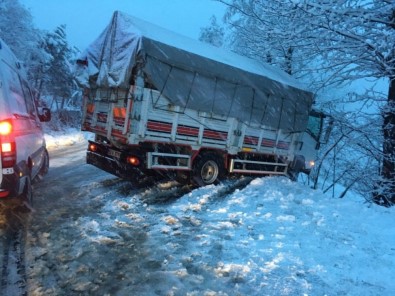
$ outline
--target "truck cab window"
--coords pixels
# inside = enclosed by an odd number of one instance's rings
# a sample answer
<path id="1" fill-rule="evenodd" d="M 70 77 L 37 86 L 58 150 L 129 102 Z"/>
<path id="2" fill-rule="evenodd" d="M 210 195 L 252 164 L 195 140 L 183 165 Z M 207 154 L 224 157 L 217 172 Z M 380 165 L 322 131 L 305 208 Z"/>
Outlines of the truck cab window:
<path id="1" fill-rule="evenodd" d="M 322 128 L 322 118 L 323 117 L 310 114 L 308 120 L 307 132 L 316 140 L 319 141 Z"/>

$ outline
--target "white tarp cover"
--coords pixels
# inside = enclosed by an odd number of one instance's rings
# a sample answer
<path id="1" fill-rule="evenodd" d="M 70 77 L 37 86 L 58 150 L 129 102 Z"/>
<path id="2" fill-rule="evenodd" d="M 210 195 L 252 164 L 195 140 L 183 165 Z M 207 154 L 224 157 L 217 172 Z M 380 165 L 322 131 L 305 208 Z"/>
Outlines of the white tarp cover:
<path id="1" fill-rule="evenodd" d="M 80 59 L 87 61 L 87 65 L 77 64 L 76 74 L 78 82 L 85 87 L 94 88 L 129 88 L 134 66 L 138 64 L 146 79 L 175 105 L 200 111 L 226 116 L 234 117 L 248 124 L 262 124 L 276 129 L 280 128 L 289 131 L 304 131 L 306 126 L 308 115 L 313 99 L 313 94 L 305 90 L 300 83 L 284 72 L 269 65 L 209 45 L 175 33 L 121 12 L 116 11 L 109 25 L 99 37 L 89 46 Z"/>

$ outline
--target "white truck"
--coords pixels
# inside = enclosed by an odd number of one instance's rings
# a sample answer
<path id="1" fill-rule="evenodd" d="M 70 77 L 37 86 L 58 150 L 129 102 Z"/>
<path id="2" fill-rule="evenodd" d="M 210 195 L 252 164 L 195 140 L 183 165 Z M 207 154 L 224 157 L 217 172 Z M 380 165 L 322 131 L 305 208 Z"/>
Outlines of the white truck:
<path id="1" fill-rule="evenodd" d="M 77 62 L 76 71 L 77 80 L 84 90 L 82 130 L 94 133 L 96 138 L 88 143 L 87 163 L 127 180 L 138 180 L 143 176 L 163 170 L 173 172 L 179 182 L 192 182 L 200 186 L 217 183 L 225 176 L 233 174 L 250 175 L 287 175 L 294 178 L 299 172 L 308 173 L 314 164 L 322 130 L 323 114 L 312 112 L 313 94 L 304 89 L 303 85 L 281 70 L 254 60 L 179 35 L 121 12 L 115 12 L 109 25 L 98 38 L 90 45 Z"/>

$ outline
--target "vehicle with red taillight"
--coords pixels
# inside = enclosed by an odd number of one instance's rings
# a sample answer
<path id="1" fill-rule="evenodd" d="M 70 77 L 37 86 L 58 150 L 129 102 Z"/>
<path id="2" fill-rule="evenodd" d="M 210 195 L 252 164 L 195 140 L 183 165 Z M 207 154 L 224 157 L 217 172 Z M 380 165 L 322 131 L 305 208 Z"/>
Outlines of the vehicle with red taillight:
<path id="1" fill-rule="evenodd" d="M 25 71 L 21 64 L 10 49 L 1 38 L 0 41 L 0 202 L 11 199 L 22 201 L 26 207 L 31 206 L 32 198 L 32 180 L 47 173 L 49 165 L 49 158 L 42 128 L 41 121 L 50 121 L 50 110 L 46 108 L 41 109 L 42 114 L 39 114 L 31 89 L 27 81 Z"/>

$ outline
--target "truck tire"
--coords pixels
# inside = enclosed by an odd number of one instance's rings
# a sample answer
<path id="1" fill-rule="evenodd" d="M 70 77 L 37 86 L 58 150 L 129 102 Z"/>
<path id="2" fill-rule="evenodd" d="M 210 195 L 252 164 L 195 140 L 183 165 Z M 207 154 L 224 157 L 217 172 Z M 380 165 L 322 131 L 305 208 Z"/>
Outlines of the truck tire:
<path id="1" fill-rule="evenodd" d="M 201 155 L 199 155 L 196 160 L 194 165 L 192 182 L 199 186 L 202 186 L 214 184 L 218 184 L 220 180 L 224 174 L 224 167 L 223 162 L 217 155 L 210 153 Z"/>

